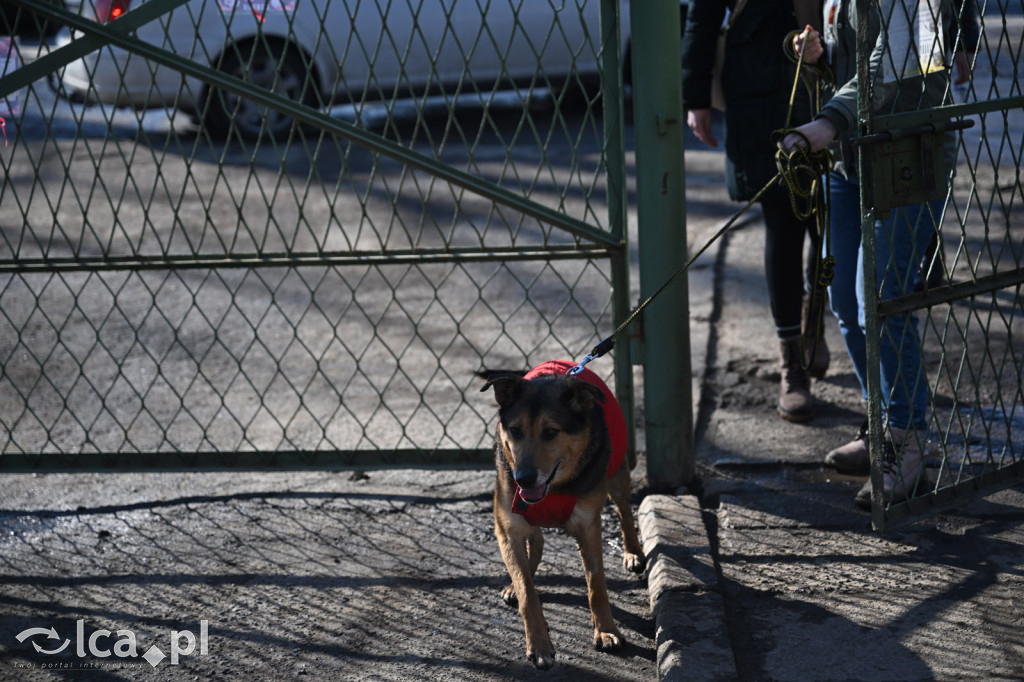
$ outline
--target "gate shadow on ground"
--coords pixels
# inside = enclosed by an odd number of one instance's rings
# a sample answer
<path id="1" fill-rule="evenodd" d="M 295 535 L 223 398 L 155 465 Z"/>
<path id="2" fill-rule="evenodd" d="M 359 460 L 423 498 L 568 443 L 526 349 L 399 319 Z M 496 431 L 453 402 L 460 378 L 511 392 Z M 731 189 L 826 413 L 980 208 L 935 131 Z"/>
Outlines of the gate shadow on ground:
<path id="1" fill-rule="evenodd" d="M 1019 670 L 1019 632 L 1013 622 L 1021 616 L 1012 603 L 1024 580 L 1020 556 L 1020 507 L 988 501 L 884 537 L 870 530 L 868 517 L 853 510 L 846 485 L 771 483 L 750 483 L 734 494 L 723 494 L 721 508 L 714 518 L 717 562 L 740 679 L 952 679 L 969 672 L 993 680 Z"/>
<path id="2" fill-rule="evenodd" d="M 231 678 L 306 675 L 327 679 L 532 679 L 535 673 L 525 659 L 521 618 L 499 600 L 499 592 L 507 580 L 493 535 L 490 494 L 483 492 L 440 498 L 393 490 L 346 492 L 326 491 L 198 494 L 157 501 L 29 511 L 0 510 L 0 609 L 0 671 L 13 671 L 18 666 L 57 663 L 73 666 L 54 676 L 70 679 L 177 679 L 180 674 Z M 575 547 L 567 535 L 552 533 L 538 580 L 559 663 L 544 679 L 641 680 L 655 676 L 653 636 L 645 583 L 627 578 L 612 552 L 607 560 L 614 613 L 630 644 L 616 657 L 593 651 L 584 579 Z M 33 641 L 46 648 L 53 643 L 38 635 L 19 643 L 15 637 L 30 627 L 54 628 L 61 638 L 75 639 L 79 621 L 86 640 L 97 631 L 133 631 L 140 656 L 155 644 L 168 654 L 174 631 L 199 633 L 202 620 L 208 624 L 209 653 L 182 655 L 177 666 L 85 669 L 82 665 L 120 662 L 117 657 L 78 656 L 73 645 L 53 657 L 32 650 Z M 100 634 L 95 644 L 110 651 L 119 636 Z M 605 534 L 615 535 L 611 517 Z"/>

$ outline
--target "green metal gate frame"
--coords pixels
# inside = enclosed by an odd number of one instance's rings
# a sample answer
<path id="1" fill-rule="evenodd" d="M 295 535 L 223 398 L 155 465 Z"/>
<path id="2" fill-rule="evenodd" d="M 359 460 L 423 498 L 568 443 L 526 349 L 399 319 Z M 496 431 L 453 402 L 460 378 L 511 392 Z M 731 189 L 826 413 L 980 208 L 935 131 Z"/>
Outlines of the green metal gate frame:
<path id="1" fill-rule="evenodd" d="M 876 258 L 875 221 L 901 202 L 893 199 L 893 177 L 872 152 L 874 139 L 889 144 L 889 152 L 911 138 L 931 138 L 939 148 L 928 151 L 928 142 L 909 144 L 910 155 L 919 155 L 923 169 L 903 167 L 908 177 L 920 183 L 932 158 L 942 156 L 942 132 L 957 129 L 967 117 L 1002 112 L 1005 121 L 1007 112 L 1024 108 L 1024 97 L 1020 93 L 1019 61 L 1012 66 L 1017 79 L 1016 94 L 1002 97 L 901 113 L 880 114 L 872 108 L 872 76 L 868 67 L 875 44 L 869 31 L 870 13 L 881 14 L 882 31 L 889 30 L 881 7 L 894 4 L 898 13 L 900 3 L 857 0 L 858 34 L 857 38 L 859 137 L 868 144 L 859 145 L 862 232 L 864 246 L 865 308 L 868 369 L 868 406 L 872 493 L 872 525 L 881 532 L 901 527 L 1024 482 L 1024 438 L 1014 439 L 1013 424 L 1024 417 L 1021 381 L 1024 376 L 1024 358 L 1012 344 L 1014 317 L 1018 334 L 1024 313 L 1024 263 L 1018 254 L 1014 267 L 1000 271 L 993 262 L 993 272 L 979 276 L 973 264 L 966 279 L 940 255 L 930 266 L 943 268 L 947 284 L 881 301 L 875 275 Z M 924 312 L 929 322 L 947 317 L 938 341 L 941 357 L 940 368 L 926 367 L 929 389 L 929 437 L 938 437 L 927 445 L 925 454 L 934 471 L 923 475 L 908 499 L 888 505 L 882 497 L 883 454 L 889 430 L 883 419 L 880 368 L 881 330 L 886 319 L 895 315 Z M 984 349 L 968 344 L 967 326 L 955 322 L 954 306 L 968 306 L 972 315 L 979 297 L 995 298 L 999 291 L 1011 300 L 1006 331 L 1010 337 L 1002 364 L 1003 374 L 1017 378 L 1011 387 L 994 378 L 994 408 L 986 413 L 977 385 L 982 377 L 970 375 L 970 355 L 990 359 L 990 329 L 984 328 Z M 990 224 L 985 217 L 985 238 L 1008 240 L 1012 226 L 1010 215 L 1024 200 L 1018 162 L 1004 224 Z M 944 225 L 960 216 L 950 168 Z M 963 257 L 966 214 L 959 223 L 961 242 L 954 248 L 956 261 Z M 974 390 L 973 400 L 964 400 L 957 394 L 961 381 Z M 975 168 L 970 168 L 972 193 L 976 192 Z M 981 54 L 970 55 L 971 70 L 981 59 Z M 952 67 L 945 71 L 949 99 Z M 996 43 L 1003 46 L 1006 22 L 1003 14 L 1003 32 Z M 959 128 L 958 153 L 964 146 Z M 1014 56 L 1013 43 L 1006 48 Z M 960 23 L 956 20 L 958 42 Z"/>
<path id="2" fill-rule="evenodd" d="M 138 257 L 18 259 L 0 262 L 0 273 L 49 273 L 226 268 L 256 268 L 424 263 L 465 263 L 485 261 L 549 261 L 573 259 L 609 259 L 611 274 L 613 323 L 618 324 L 628 314 L 628 251 L 626 247 L 626 177 L 623 133 L 622 58 L 619 39 L 618 6 L 614 0 L 601 0 L 602 60 L 605 147 L 609 197 L 609 231 L 602 230 L 396 143 L 321 112 L 136 39 L 133 30 L 183 4 L 187 0 L 150 0 L 106 25 L 98 24 L 39 0 L 12 0 L 14 4 L 79 31 L 83 36 L 0 79 L 0 98 L 37 81 L 67 64 L 105 45 L 114 45 L 285 114 L 297 120 L 428 173 L 490 201 L 508 207 L 568 232 L 579 240 L 574 246 L 533 249 L 456 248 L 380 253 L 327 252 L 310 254 L 294 253 Z M 420 450 L 389 451 L 384 458 L 375 450 L 334 451 L 220 452 L 216 451 L 127 453 L 115 452 L 77 453 L 17 453 L 0 455 L 0 471 L 14 472 L 265 469 L 348 469 L 419 466 L 464 468 L 490 465 L 494 454 L 488 449 L 474 450 L 435 450 L 426 462 Z M 615 389 L 630 425 L 631 453 L 634 449 L 632 371 L 628 344 L 621 344 L 615 356 Z M 665 4 L 648 17 L 656 22 L 669 13 Z M 677 472 L 668 485 L 679 485 Z"/>

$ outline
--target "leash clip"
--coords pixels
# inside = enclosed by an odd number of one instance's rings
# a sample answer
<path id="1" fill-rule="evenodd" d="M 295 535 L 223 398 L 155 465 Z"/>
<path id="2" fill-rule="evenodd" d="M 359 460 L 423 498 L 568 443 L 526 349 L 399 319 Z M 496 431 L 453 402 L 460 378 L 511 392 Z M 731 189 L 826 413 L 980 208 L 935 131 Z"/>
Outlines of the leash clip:
<path id="1" fill-rule="evenodd" d="M 573 376 L 581 372 L 585 368 L 583 367 L 598 356 L 591 354 L 587 354 L 582 361 L 566 371 L 565 376 Z"/>
<path id="2" fill-rule="evenodd" d="M 566 377 L 575 375 L 581 372 L 586 364 L 595 359 L 604 355 L 614 348 L 614 344 L 613 336 L 603 340 L 592 349 L 590 353 L 586 355 L 582 361 L 565 372 Z"/>

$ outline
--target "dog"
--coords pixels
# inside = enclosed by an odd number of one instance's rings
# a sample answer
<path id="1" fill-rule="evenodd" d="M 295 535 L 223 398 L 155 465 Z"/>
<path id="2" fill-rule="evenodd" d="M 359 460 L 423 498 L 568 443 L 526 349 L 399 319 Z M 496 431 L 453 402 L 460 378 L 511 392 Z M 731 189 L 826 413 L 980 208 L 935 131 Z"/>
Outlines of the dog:
<path id="1" fill-rule="evenodd" d="M 550 360 L 525 373 L 490 373 L 482 391 L 492 388 L 499 407 L 495 439 L 497 479 L 494 497 L 495 534 L 512 583 L 502 591 L 502 599 L 512 607 L 517 603 L 524 622 L 527 658 L 537 669 L 546 670 L 554 664 L 555 655 L 533 579 L 541 559 L 543 547 L 542 527 L 562 527 L 576 540 L 583 564 L 594 631 L 594 648 L 605 652 L 618 650 L 625 642 L 612 617 L 604 575 L 601 514 L 606 498 L 611 498 L 618 513 L 624 546 L 624 568 L 635 573 L 643 573 L 646 561 L 636 530 L 630 502 L 630 469 L 625 457 L 627 446 L 625 418 L 616 400 L 599 376 L 585 368 L 572 377 L 565 374 L 575 363 Z"/>

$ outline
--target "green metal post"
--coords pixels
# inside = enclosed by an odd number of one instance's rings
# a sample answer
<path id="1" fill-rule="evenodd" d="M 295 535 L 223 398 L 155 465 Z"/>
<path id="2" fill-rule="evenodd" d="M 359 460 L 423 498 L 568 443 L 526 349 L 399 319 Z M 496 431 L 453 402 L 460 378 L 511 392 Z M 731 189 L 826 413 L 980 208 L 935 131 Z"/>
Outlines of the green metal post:
<path id="1" fill-rule="evenodd" d="M 612 308 L 613 325 L 617 328 L 629 315 L 629 294 L 630 290 L 628 236 L 628 190 L 625 154 L 625 126 L 620 13 L 621 3 L 617 0 L 601 0 L 602 98 L 605 147 L 605 161 L 607 172 L 609 232 L 620 239 L 621 247 L 611 252 Z M 636 466 L 635 402 L 630 344 L 624 343 L 618 345 L 614 356 L 616 397 L 624 407 L 627 427 L 629 462 L 631 468 Z"/>
<path id="2" fill-rule="evenodd" d="M 657 289 L 686 261 L 686 246 L 683 141 L 683 120 L 680 63 L 680 10 L 678 0 L 647 0 L 630 3 L 634 128 L 635 143 L 640 284 L 642 301 Z M 648 484 L 655 491 L 671 491 L 690 482 L 694 475 L 692 403 L 687 279 L 682 277 L 645 310 L 642 323 L 643 368 Z"/>

